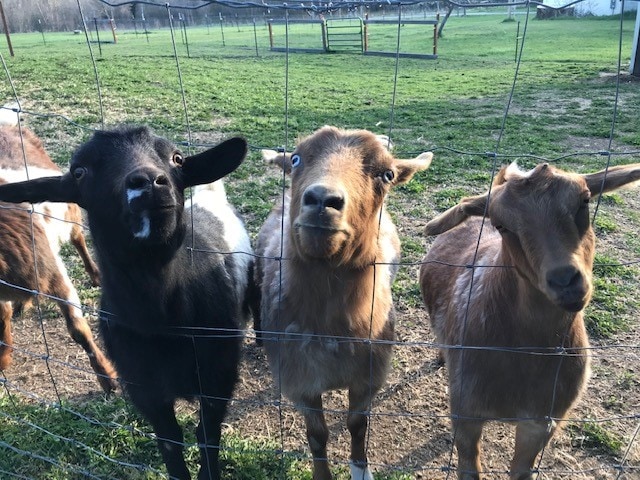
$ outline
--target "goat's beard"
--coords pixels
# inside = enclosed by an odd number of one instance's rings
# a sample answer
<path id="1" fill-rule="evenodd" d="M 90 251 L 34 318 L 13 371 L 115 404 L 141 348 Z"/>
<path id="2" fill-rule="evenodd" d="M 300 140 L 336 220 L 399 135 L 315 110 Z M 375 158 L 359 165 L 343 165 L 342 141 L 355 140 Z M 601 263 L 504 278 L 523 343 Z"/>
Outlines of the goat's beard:
<path id="1" fill-rule="evenodd" d="M 136 240 L 143 243 L 152 244 L 163 244 L 169 242 L 173 236 L 179 224 L 179 216 L 174 208 L 161 208 L 163 209 L 145 210 L 138 213 L 132 213 L 129 218 L 129 222 L 131 233 Z"/>
<path id="2" fill-rule="evenodd" d="M 340 257 L 346 243 L 349 239 L 348 231 L 318 227 L 294 225 L 294 243 L 298 251 L 303 257 L 333 261 L 337 260 Z"/>

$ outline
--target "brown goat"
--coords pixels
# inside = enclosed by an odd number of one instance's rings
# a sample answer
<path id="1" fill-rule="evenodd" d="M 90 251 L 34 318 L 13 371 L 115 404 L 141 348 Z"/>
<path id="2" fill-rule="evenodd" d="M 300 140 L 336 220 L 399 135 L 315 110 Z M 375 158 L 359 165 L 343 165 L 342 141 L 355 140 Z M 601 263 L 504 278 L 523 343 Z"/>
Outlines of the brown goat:
<path id="1" fill-rule="evenodd" d="M 420 272 L 421 291 L 449 373 L 449 389 L 454 441 L 458 452 L 458 479 L 481 479 L 480 440 L 484 423 L 490 419 L 516 422 L 515 452 L 510 467 L 511 480 L 531 480 L 534 462 L 585 387 L 589 374 L 588 340 L 582 313 L 591 298 L 595 235 L 591 226 L 588 205 L 591 197 L 640 179 L 640 164 L 612 168 L 606 171 L 583 175 L 565 172 L 544 163 L 525 174 L 513 164 L 499 172 L 490 193 L 465 199 L 427 224 L 427 235 L 439 235 L 426 256 Z"/>
<path id="2" fill-rule="evenodd" d="M 61 169 L 51 159 L 45 150 L 41 141 L 30 129 L 23 127 L 16 127 L 0 125 L 0 177 L 7 182 L 23 181 L 29 179 L 55 175 L 63 175 Z M 47 234 L 56 252 L 60 249 L 60 244 L 69 241 L 75 247 L 94 286 L 100 286 L 99 271 L 87 248 L 82 225 L 82 213 L 79 207 L 75 203 L 61 204 L 53 204 L 49 202 L 44 202 L 35 208 L 37 212 L 44 214 L 40 217 L 47 225 Z"/>
<path id="3" fill-rule="evenodd" d="M 98 270 L 87 249 L 81 225 L 81 211 L 76 204 L 43 202 L 34 206 L 35 215 L 29 214 L 30 206 L 26 205 L 18 206 L 0 203 L 0 227 L 2 231 L 2 241 L 0 245 L 0 278 L 3 282 L 0 287 L 0 369 L 5 369 L 10 365 L 12 348 L 11 321 L 15 302 L 23 304 L 31 301 L 33 291 L 37 290 L 52 297 L 57 301 L 64 316 L 70 336 L 86 351 L 101 386 L 108 393 L 116 388 L 116 373 L 111 364 L 96 344 L 92 334 L 79 306 L 80 302 L 78 295 L 69 278 L 65 267 L 59 255 L 60 246 L 63 241 L 71 241 L 79 252 L 94 284 L 100 283 Z M 25 160 L 30 178 L 62 174 L 60 170 L 47 155 L 39 138 L 26 128 L 0 126 L 0 183 L 9 183 L 26 179 Z M 36 269 L 33 262 L 35 252 Z"/>
<path id="4" fill-rule="evenodd" d="M 396 229 L 384 205 L 385 197 L 393 186 L 406 182 L 418 171 L 427 169 L 433 154 L 425 153 L 413 160 L 396 160 L 372 133 L 364 130 L 342 130 L 332 127 L 325 127 L 299 142 L 291 157 L 292 174 L 290 194 L 268 217 L 260 232 L 256 250 L 260 257 L 256 270 L 256 282 L 261 288 L 260 329 L 274 378 L 283 394 L 293 401 L 305 417 L 308 439 L 314 462 L 313 480 L 328 480 L 332 478 L 327 460 L 328 430 L 323 413 L 322 394 L 326 391 L 345 388 L 349 390 L 349 409 L 347 425 L 351 435 L 351 475 L 353 480 L 372 480 L 365 451 L 365 437 L 372 398 L 385 382 L 391 357 L 394 334 L 394 313 L 391 294 L 391 285 L 397 269 L 393 264 L 399 260 L 400 244 Z M 284 158 L 273 162 L 285 166 Z M 266 260 L 281 257 L 282 261 Z"/>

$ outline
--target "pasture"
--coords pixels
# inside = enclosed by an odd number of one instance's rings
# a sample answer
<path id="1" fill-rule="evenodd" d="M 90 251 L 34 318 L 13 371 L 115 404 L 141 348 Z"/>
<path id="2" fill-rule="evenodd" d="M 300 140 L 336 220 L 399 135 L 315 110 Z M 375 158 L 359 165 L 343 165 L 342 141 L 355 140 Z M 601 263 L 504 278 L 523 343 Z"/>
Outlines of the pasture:
<path id="1" fill-rule="evenodd" d="M 411 158 L 427 149 L 435 152 L 432 166 L 389 195 L 388 204 L 402 240 L 402 264 L 393 290 L 397 312 L 397 339 L 388 383 L 374 399 L 367 453 L 377 480 L 452 479 L 455 464 L 448 413 L 446 370 L 436 362 L 437 350 L 417 283 L 419 265 L 432 240 L 422 234 L 426 222 L 464 197 L 486 192 L 497 166 L 516 161 L 526 169 L 545 159 L 566 170 L 587 172 L 618 164 L 640 162 L 640 81 L 627 76 L 634 22 L 632 18 L 528 19 L 520 10 L 519 62 L 516 50 L 517 22 L 504 22 L 504 15 L 450 17 L 440 41 L 437 60 L 396 59 L 348 54 L 315 55 L 271 53 L 264 24 L 225 27 L 224 34 L 215 26 L 188 29 L 189 53 L 179 30 L 175 31 L 177 62 L 169 30 L 154 30 L 147 36 L 131 31 L 118 31 L 118 43 L 92 44 L 95 70 L 84 37 L 69 32 L 13 35 L 15 58 L 2 51 L 6 69 L 0 88 L 2 102 L 14 99 L 14 89 L 25 112 L 22 120 L 40 136 L 53 159 L 65 169 L 72 151 L 96 129 L 121 124 L 146 124 L 173 141 L 204 145 L 240 133 L 252 147 L 245 163 L 226 180 L 228 194 L 254 237 L 287 181 L 278 170 L 262 163 L 259 148 L 294 147 L 295 139 L 327 124 L 348 128 L 363 128 L 392 137 L 399 158 Z M 42 299 L 14 322 L 14 366 L 0 374 L 0 477 L 52 479 L 87 478 L 162 478 L 163 465 L 148 426 L 120 395 L 104 397 L 81 349 L 69 338 L 56 306 Z M 540 468 L 542 479 L 632 479 L 640 476 L 640 301 L 640 202 L 637 188 L 608 195 L 590 205 L 596 232 L 595 294 L 586 314 L 592 347 L 592 376 L 586 393 L 570 415 L 568 424 L 543 453 Z M 264 351 L 255 345 L 250 329 L 243 353 L 240 381 L 225 424 L 222 456 L 225 479 L 311 479 L 310 464 L 302 418 L 274 389 Z M 328 395 L 329 452 L 339 479 L 348 479 L 349 434 L 344 427 L 346 399 L 342 391 Z M 512 427 L 495 424 L 484 433 L 484 464 L 490 478 L 505 478 L 513 445 Z M 100 291 L 90 283 L 77 257 L 67 248 L 68 267 L 88 313 L 96 309 Z M 197 420 L 189 403 L 179 405 L 180 418 L 190 432 Z M 406 26 L 383 31 L 390 51 Z M 187 437 L 189 458 L 195 473 L 197 454 L 194 437 Z M 423 36 L 408 36 L 401 47 L 414 52 Z M 292 24 L 290 42 L 307 31 Z M 622 74 L 617 76 L 620 50 Z"/>

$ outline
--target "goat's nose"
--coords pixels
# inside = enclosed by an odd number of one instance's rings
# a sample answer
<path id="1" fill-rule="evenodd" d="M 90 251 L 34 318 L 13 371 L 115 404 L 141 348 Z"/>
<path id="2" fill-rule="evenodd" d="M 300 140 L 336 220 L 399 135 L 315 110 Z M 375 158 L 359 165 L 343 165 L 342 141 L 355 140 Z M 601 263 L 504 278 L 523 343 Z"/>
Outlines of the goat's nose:
<path id="1" fill-rule="evenodd" d="M 559 267 L 549 271 L 546 276 L 548 284 L 553 288 L 560 289 L 578 285 L 581 281 L 582 276 L 579 270 L 573 266 L 568 265 L 568 266 Z"/>
<path id="2" fill-rule="evenodd" d="M 322 210 L 330 208 L 340 211 L 344 208 L 345 202 L 345 198 L 344 193 L 339 190 L 327 187 L 323 185 L 313 185 L 305 189 L 302 200 L 303 206 L 313 207 L 317 207 Z"/>
<path id="3" fill-rule="evenodd" d="M 165 173 L 135 172 L 127 177 L 126 185 L 128 189 L 137 190 L 143 190 L 158 186 L 166 186 L 169 182 L 168 178 Z"/>

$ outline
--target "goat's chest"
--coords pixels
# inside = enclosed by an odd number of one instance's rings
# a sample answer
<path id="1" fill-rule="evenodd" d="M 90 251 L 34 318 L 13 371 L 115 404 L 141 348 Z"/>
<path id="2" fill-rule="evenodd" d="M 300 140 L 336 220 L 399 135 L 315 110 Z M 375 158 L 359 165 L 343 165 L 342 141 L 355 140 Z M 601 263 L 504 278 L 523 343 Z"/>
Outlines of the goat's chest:
<path id="1" fill-rule="evenodd" d="M 315 300 L 311 298 L 290 297 L 288 293 L 271 303 L 268 316 L 263 323 L 265 334 L 264 342 L 275 378 L 279 379 L 284 393 L 294 399 L 334 389 L 351 387 L 356 382 L 372 379 L 375 388 L 382 384 L 389 364 L 394 333 L 393 319 L 390 308 L 381 309 L 384 316 L 383 320 L 374 320 L 371 303 L 368 308 L 358 308 L 338 296 Z M 372 334 L 373 326 L 376 322 L 382 325 Z M 371 342 L 370 338 L 382 342 Z"/>

